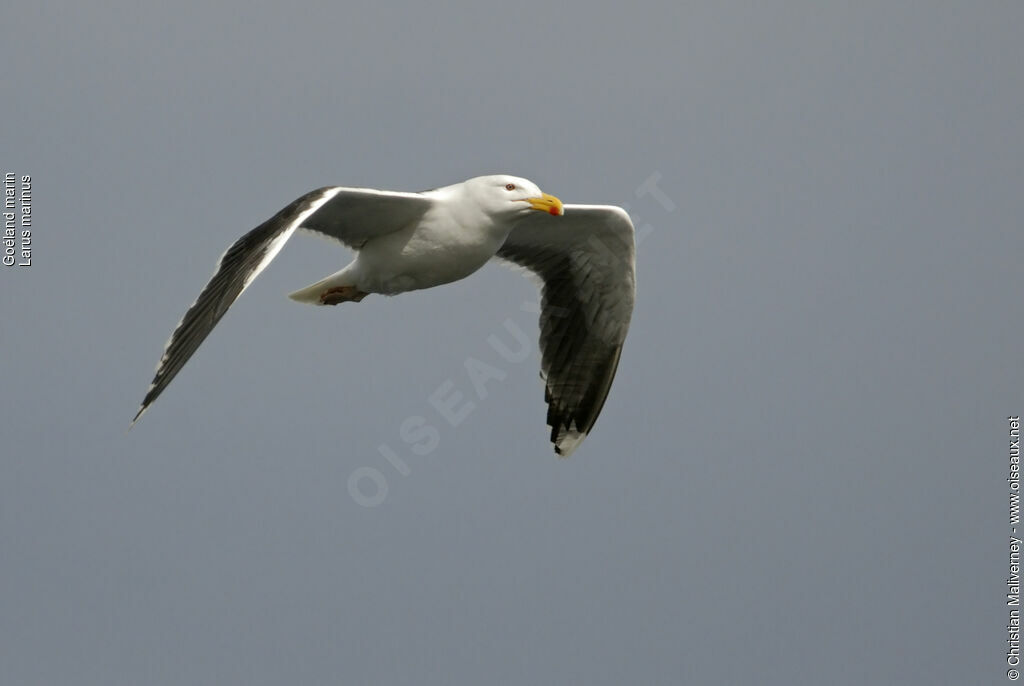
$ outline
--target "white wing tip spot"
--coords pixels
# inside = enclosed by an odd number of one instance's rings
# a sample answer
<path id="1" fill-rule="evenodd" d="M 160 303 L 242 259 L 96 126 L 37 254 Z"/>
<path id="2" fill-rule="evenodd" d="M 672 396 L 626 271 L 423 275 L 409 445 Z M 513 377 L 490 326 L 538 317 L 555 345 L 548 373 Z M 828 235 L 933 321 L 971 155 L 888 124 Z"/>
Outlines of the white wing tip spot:
<path id="1" fill-rule="evenodd" d="M 587 436 L 587 434 L 576 431 L 573 427 L 565 430 L 558 438 L 556 444 L 556 452 L 562 457 L 568 457 L 574 452 Z"/>

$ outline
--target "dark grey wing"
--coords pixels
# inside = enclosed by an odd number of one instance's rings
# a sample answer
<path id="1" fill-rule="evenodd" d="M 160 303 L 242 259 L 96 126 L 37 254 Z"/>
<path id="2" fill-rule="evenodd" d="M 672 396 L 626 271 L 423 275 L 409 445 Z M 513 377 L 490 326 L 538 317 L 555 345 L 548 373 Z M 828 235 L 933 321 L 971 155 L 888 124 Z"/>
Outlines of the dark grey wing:
<path id="1" fill-rule="evenodd" d="M 213 276 L 179 323 L 166 345 L 152 382 L 132 423 L 136 422 L 183 367 L 238 297 L 278 253 L 297 228 L 304 227 L 358 249 L 369 237 L 396 231 L 419 219 L 430 206 L 431 200 L 418 194 L 339 187 L 324 187 L 305 194 L 235 242 L 220 258 Z"/>
<path id="2" fill-rule="evenodd" d="M 556 453 L 567 457 L 584 440 L 599 416 L 614 378 L 629 324 L 635 299 L 635 252 L 634 229 L 627 213 L 622 208 L 607 206 L 565 205 L 563 217 L 535 213 L 518 222 L 496 256 L 531 270 L 541 281 L 540 339 L 542 375 L 546 385 L 547 419 Z"/>

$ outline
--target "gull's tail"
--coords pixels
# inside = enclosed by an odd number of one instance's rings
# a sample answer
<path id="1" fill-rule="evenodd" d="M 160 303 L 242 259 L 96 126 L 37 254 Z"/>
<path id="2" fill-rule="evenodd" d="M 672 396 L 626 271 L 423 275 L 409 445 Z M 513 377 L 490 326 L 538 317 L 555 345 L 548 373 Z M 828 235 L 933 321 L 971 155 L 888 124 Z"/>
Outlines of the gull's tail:
<path id="1" fill-rule="evenodd" d="M 298 302 L 315 305 L 324 305 L 321 299 L 321 295 L 328 289 L 340 287 L 348 285 L 352 285 L 352 278 L 349 271 L 349 266 L 315 283 L 290 293 L 288 297 Z"/>

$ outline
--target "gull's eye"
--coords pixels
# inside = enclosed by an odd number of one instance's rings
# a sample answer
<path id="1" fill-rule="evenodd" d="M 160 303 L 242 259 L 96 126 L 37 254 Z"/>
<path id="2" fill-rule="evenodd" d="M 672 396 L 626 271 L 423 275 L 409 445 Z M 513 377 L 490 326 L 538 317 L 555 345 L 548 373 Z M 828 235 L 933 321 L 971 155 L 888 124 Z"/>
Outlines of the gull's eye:
<path id="1" fill-rule="evenodd" d="M 512 191 L 516 189 L 516 188 L 515 184 L 511 183 L 509 183 L 505 185 L 505 189 L 508 191 Z"/>

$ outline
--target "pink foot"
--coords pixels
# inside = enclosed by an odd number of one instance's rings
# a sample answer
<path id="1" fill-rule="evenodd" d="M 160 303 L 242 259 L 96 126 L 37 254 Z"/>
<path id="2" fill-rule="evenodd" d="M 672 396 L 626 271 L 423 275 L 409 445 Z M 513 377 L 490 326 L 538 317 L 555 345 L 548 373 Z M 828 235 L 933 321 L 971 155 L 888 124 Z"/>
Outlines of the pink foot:
<path id="1" fill-rule="evenodd" d="M 360 291 L 354 286 L 342 286 L 329 289 L 320 294 L 320 303 L 326 305 L 336 305 L 345 302 L 359 302 L 368 295 L 368 293 Z"/>

